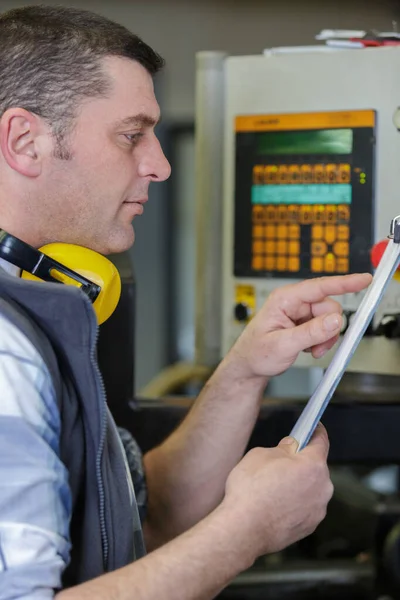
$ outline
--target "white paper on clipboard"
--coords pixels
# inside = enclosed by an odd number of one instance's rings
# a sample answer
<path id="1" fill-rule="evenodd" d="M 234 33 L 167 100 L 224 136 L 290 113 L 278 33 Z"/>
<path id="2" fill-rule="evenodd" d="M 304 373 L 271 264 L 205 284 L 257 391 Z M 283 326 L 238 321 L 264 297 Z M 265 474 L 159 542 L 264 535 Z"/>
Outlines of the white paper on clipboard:
<path id="1" fill-rule="evenodd" d="M 346 368 L 370 322 L 384 294 L 387 287 L 400 262 L 400 216 L 392 220 L 390 240 L 380 262 L 370 285 L 344 336 L 342 341 L 317 388 L 309 400 L 290 434 L 298 443 L 298 451 L 304 448 L 309 441 L 344 373 Z"/>

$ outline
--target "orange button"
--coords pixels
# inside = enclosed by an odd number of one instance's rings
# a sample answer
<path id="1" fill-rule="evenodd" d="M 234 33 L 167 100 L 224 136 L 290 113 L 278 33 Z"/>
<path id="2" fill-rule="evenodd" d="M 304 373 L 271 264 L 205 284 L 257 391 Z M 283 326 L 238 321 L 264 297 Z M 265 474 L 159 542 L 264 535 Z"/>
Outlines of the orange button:
<path id="1" fill-rule="evenodd" d="M 325 237 L 324 235 L 325 240 L 328 244 L 332 244 L 334 243 L 336 239 L 337 233 L 336 227 L 332 225 L 327 225 L 325 229 Z"/>
<path id="2" fill-rule="evenodd" d="M 347 205 L 339 205 L 338 208 L 337 215 L 338 221 L 343 222 L 349 222 L 350 220 L 350 207 Z"/>
<path id="3" fill-rule="evenodd" d="M 262 270 L 264 265 L 264 260 L 262 256 L 258 255 L 254 256 L 253 257 L 252 262 L 252 266 L 253 270 Z"/>
<path id="4" fill-rule="evenodd" d="M 253 184 L 257 185 L 258 184 L 264 184 L 264 166 L 262 165 L 255 165 L 253 168 Z"/>
<path id="5" fill-rule="evenodd" d="M 312 230 L 312 238 L 315 239 L 323 239 L 324 237 L 324 227 L 320 225 L 313 225 Z"/>
<path id="6" fill-rule="evenodd" d="M 300 245 L 298 241 L 289 241 L 288 244 L 288 253 L 291 255 L 299 255 L 300 253 Z"/>
<path id="7" fill-rule="evenodd" d="M 267 256 L 264 263 L 265 265 L 265 269 L 270 271 L 275 270 L 276 259 L 272 256 Z"/>
<path id="8" fill-rule="evenodd" d="M 264 227 L 260 225 L 257 225 L 253 227 L 253 238 L 262 238 L 263 236 L 264 231 Z"/>
<path id="9" fill-rule="evenodd" d="M 311 261 L 311 270 L 314 274 L 315 273 L 323 272 L 324 268 L 324 263 L 323 258 L 318 257 L 316 258 L 312 258 Z"/>
<path id="10" fill-rule="evenodd" d="M 299 207 L 294 205 L 289 205 L 288 208 L 287 217 L 287 221 L 293 223 L 297 223 L 299 219 Z"/>
<path id="11" fill-rule="evenodd" d="M 277 218 L 279 222 L 284 222 L 286 223 L 288 219 L 288 207 L 286 206 L 279 206 L 278 209 L 278 213 Z"/>
<path id="12" fill-rule="evenodd" d="M 266 237 L 269 239 L 273 239 L 276 235 L 276 226 L 274 225 L 267 225 L 265 228 Z"/>
<path id="13" fill-rule="evenodd" d="M 340 273 L 348 273 L 349 269 L 349 262 L 348 258 L 338 258 L 337 261 L 337 272 Z"/>
<path id="14" fill-rule="evenodd" d="M 317 183 L 323 183 L 324 179 L 324 165 L 320 164 L 315 164 L 314 167 L 313 172 L 314 170 L 314 182 Z"/>
<path id="15" fill-rule="evenodd" d="M 346 258 L 349 256 L 349 245 L 347 242 L 339 241 L 341 242 L 336 242 L 333 247 L 334 252 L 337 257 Z"/>
<path id="16" fill-rule="evenodd" d="M 268 254 L 274 254 L 276 251 L 276 242 L 274 241 L 268 240 L 270 241 L 265 242 L 265 252 Z"/>
<path id="17" fill-rule="evenodd" d="M 282 255 L 286 255 L 287 253 L 287 241 L 285 240 L 280 240 L 276 242 L 277 251 L 276 249 L 277 254 Z"/>
<path id="18" fill-rule="evenodd" d="M 337 207 L 332 205 L 328 205 L 327 207 L 326 205 L 326 222 L 331 224 L 336 223 L 337 219 Z"/>
<path id="19" fill-rule="evenodd" d="M 337 239 L 341 241 L 345 241 L 349 240 L 349 226 L 347 225 L 339 225 L 337 228 Z"/>
<path id="20" fill-rule="evenodd" d="M 264 173 L 264 177 L 265 183 L 277 183 L 278 175 L 278 167 L 275 165 L 266 165 Z"/>
<path id="21" fill-rule="evenodd" d="M 277 238 L 279 239 L 283 239 L 287 238 L 288 234 L 288 226 L 286 225 L 281 224 L 277 226 Z"/>
<path id="22" fill-rule="evenodd" d="M 301 168 L 301 178 L 303 183 L 311 183 L 313 180 L 313 173 L 311 165 L 302 165 Z"/>
<path id="23" fill-rule="evenodd" d="M 300 262 L 299 257 L 296 257 L 292 256 L 288 258 L 288 270 L 292 272 L 296 272 L 299 271 L 300 267 Z"/>
<path id="24" fill-rule="evenodd" d="M 299 165 L 291 165 L 289 168 L 289 182 L 295 184 L 297 184 L 300 180 L 301 176 L 300 175 L 300 169 Z"/>
<path id="25" fill-rule="evenodd" d="M 300 223 L 304 224 L 308 224 L 312 223 L 313 219 L 313 214 L 312 207 L 308 205 L 304 205 L 300 207 Z"/>
<path id="26" fill-rule="evenodd" d="M 277 211 L 275 207 L 271 206 L 267 206 L 265 210 L 265 220 L 269 222 L 278 220 L 277 219 Z"/>
<path id="27" fill-rule="evenodd" d="M 278 182 L 284 184 L 288 182 L 289 178 L 289 171 L 287 166 L 283 165 L 279 165 L 278 170 Z"/>
<path id="28" fill-rule="evenodd" d="M 254 205 L 252 212 L 252 216 L 253 222 L 254 222 L 258 223 L 263 221 L 264 215 L 264 210 L 262 206 L 260 206 L 256 205 L 255 207 Z"/>
<path id="29" fill-rule="evenodd" d="M 313 241 L 311 245 L 311 250 L 312 256 L 318 256 L 316 257 L 325 256 L 328 250 L 327 244 L 323 241 Z"/>
<path id="30" fill-rule="evenodd" d="M 325 257 L 324 262 L 324 268 L 325 272 L 330 273 L 331 273 L 335 272 L 336 266 L 336 261 L 335 257 L 332 253 L 328 253 Z"/>
<path id="31" fill-rule="evenodd" d="M 300 226 L 298 225 L 289 225 L 288 230 L 288 234 L 290 239 L 299 239 L 300 237 Z"/>
<path id="32" fill-rule="evenodd" d="M 314 223 L 325 223 L 326 221 L 326 213 L 325 206 L 321 205 L 317 205 L 313 207 L 314 217 Z"/>
<path id="33" fill-rule="evenodd" d="M 333 164 L 330 164 L 326 165 L 326 169 L 327 181 L 330 183 L 336 183 L 337 177 L 337 165 L 332 163 Z"/>
<path id="34" fill-rule="evenodd" d="M 338 174 L 338 182 L 341 183 L 350 183 L 351 179 L 350 165 L 348 164 L 341 164 L 339 165 Z"/>
<path id="35" fill-rule="evenodd" d="M 287 268 L 287 258 L 285 257 L 279 256 L 277 259 L 276 263 L 278 272 L 279 271 L 285 271 Z"/>
<path id="36" fill-rule="evenodd" d="M 264 243 L 261 241 L 254 241 L 253 244 L 253 254 L 262 254 L 264 249 Z"/>

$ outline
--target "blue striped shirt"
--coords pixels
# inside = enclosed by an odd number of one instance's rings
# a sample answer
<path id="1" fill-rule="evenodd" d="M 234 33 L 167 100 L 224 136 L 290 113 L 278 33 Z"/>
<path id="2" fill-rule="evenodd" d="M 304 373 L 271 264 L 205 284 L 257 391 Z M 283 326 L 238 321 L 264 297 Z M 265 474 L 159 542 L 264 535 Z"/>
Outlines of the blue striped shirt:
<path id="1" fill-rule="evenodd" d="M 27 338 L 4 317 L 0 314 L 0 600 L 52 598 L 61 585 L 62 574 L 69 561 L 71 549 L 69 530 L 71 515 L 71 495 L 68 483 L 68 472 L 59 457 L 60 415 L 56 407 L 55 391 L 46 366 L 38 352 Z M 120 432 L 134 483 L 140 513 L 143 518 L 146 499 L 146 492 L 140 450 L 128 432 Z"/>

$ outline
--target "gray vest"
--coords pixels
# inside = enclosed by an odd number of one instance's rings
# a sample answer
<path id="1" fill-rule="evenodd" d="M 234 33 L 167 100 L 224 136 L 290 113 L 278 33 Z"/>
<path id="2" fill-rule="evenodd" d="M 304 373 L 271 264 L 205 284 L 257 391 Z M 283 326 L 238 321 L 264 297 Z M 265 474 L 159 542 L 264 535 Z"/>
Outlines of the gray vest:
<path id="1" fill-rule="evenodd" d="M 4 315 L 24 333 L 37 349 L 48 368 L 54 385 L 62 426 L 60 445 L 60 458 L 68 470 L 73 506 L 73 511 L 70 529 L 72 546 L 71 561 L 64 574 L 63 587 L 76 585 L 123 566 L 144 555 L 145 551 L 137 507 L 128 485 L 125 457 L 116 427 L 107 407 L 104 387 L 97 364 L 96 351 L 98 328 L 95 315 L 90 302 L 82 292 L 72 286 L 22 280 L 11 276 L 0 269 L 0 313 Z"/>

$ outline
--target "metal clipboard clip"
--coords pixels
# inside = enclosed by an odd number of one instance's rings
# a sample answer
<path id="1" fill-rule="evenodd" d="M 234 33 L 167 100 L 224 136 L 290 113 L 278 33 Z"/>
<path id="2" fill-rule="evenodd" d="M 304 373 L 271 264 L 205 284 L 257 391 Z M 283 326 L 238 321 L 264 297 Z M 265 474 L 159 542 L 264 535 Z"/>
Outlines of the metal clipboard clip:
<path id="1" fill-rule="evenodd" d="M 400 215 L 392 220 L 390 227 L 389 242 L 378 266 L 372 281 L 352 320 L 350 325 L 344 336 L 342 341 L 316 389 L 307 403 L 290 434 L 298 443 L 298 451 L 304 448 L 309 441 L 348 365 L 385 293 L 386 289 L 400 262 Z"/>

